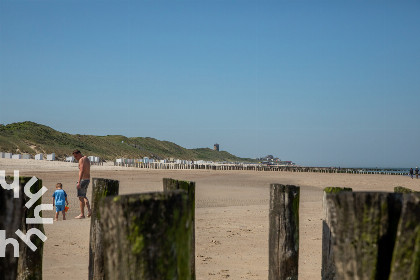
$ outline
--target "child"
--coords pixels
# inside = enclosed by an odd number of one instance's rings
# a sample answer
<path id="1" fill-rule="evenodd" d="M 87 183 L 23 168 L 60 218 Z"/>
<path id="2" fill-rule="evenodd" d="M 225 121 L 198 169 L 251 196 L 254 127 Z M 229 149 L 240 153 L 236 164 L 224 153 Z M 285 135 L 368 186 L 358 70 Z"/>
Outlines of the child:
<path id="1" fill-rule="evenodd" d="M 53 207 L 55 204 L 56 208 L 55 221 L 58 221 L 58 216 L 60 211 L 61 211 L 63 216 L 63 220 L 66 220 L 65 213 L 65 205 L 68 205 L 67 196 L 66 192 L 62 189 L 62 185 L 61 183 L 57 183 L 56 186 L 56 190 L 53 194 L 52 196 L 53 198 Z"/>

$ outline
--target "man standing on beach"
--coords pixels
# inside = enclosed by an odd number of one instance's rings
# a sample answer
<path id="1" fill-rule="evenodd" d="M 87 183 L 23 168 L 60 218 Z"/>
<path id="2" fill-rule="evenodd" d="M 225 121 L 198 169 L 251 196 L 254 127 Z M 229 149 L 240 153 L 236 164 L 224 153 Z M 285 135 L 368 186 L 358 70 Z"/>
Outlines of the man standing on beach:
<path id="1" fill-rule="evenodd" d="M 78 149 L 72 152 L 74 157 L 79 163 L 79 176 L 77 184 L 77 195 L 79 199 L 80 203 L 81 214 L 74 218 L 81 219 L 85 218 L 84 211 L 85 204 L 88 211 L 87 217 L 91 217 L 91 210 L 89 202 L 86 196 L 88 186 L 90 182 L 90 162 L 88 158 L 82 154 Z"/>
<path id="2" fill-rule="evenodd" d="M 415 170 L 416 179 L 418 179 L 419 172 L 419 168 L 417 166 Z"/>

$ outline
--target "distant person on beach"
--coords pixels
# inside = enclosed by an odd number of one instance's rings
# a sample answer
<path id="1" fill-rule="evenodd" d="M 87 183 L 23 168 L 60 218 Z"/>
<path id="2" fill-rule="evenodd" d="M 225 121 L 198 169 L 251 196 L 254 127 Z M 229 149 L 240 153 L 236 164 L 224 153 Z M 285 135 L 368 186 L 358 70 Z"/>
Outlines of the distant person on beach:
<path id="1" fill-rule="evenodd" d="M 79 150 L 75 150 L 73 153 L 74 158 L 79 162 L 79 176 L 77 184 L 77 195 L 80 202 L 80 206 L 81 214 L 74 218 L 81 219 L 85 218 L 84 211 L 85 204 L 88 211 L 87 217 L 91 217 L 91 210 L 90 206 L 89 201 L 86 196 L 88 186 L 90 182 L 90 162 L 88 158 L 82 154 Z"/>
<path id="2" fill-rule="evenodd" d="M 62 212 L 63 218 L 63 220 L 66 220 L 65 211 L 65 205 L 68 205 L 67 195 L 65 191 L 62 189 L 62 185 L 61 183 L 57 183 L 56 186 L 56 191 L 54 192 L 52 196 L 53 198 L 53 206 L 55 205 L 56 208 L 55 221 L 58 221 L 58 218 L 59 212 Z"/>
<path id="3" fill-rule="evenodd" d="M 409 173 L 412 179 L 413 179 L 413 170 L 411 167 Z"/>
<path id="4" fill-rule="evenodd" d="M 419 168 L 417 166 L 415 170 L 416 179 L 418 179 L 419 172 Z"/>

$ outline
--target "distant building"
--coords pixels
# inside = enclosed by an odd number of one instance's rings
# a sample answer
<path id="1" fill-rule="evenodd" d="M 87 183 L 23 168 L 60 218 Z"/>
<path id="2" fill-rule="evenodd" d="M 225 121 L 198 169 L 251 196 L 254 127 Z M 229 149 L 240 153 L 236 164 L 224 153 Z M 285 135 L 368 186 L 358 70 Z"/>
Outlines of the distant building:
<path id="1" fill-rule="evenodd" d="M 43 154 L 36 154 L 35 156 L 35 160 L 43 160 Z"/>
<path id="2" fill-rule="evenodd" d="M 219 151 L 219 144 L 215 143 L 217 144 L 214 144 L 214 149 L 215 151 Z"/>
<path id="3" fill-rule="evenodd" d="M 20 154 L 13 154 L 12 157 L 12 159 L 22 159 L 22 155 Z"/>
<path id="4" fill-rule="evenodd" d="M 279 161 L 279 164 L 282 165 L 296 165 L 291 161 Z"/>

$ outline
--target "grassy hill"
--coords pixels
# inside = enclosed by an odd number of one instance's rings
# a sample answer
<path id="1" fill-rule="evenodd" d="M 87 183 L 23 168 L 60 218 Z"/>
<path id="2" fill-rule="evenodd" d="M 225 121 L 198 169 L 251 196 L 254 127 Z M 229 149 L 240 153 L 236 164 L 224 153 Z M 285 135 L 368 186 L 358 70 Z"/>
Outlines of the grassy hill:
<path id="1" fill-rule="evenodd" d="M 66 156 L 70 156 L 74 149 L 79 149 L 86 155 L 91 155 L 98 156 L 106 160 L 113 160 L 117 158 L 141 158 L 145 156 L 158 159 L 173 158 L 191 160 L 230 161 L 250 162 L 256 160 L 239 158 L 225 151 L 215 151 L 209 148 L 187 149 L 168 141 L 162 141 L 148 137 L 127 137 L 120 135 L 97 136 L 89 135 L 70 134 L 57 131 L 47 126 L 28 121 L 24 122 L 14 123 L 3 126 L 0 126 L 0 151 L 4 152 L 21 153 L 28 153 L 34 155 L 38 153 L 55 153 L 57 158 L 62 159 Z"/>

